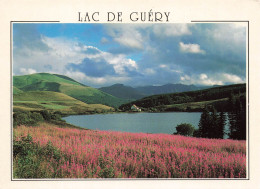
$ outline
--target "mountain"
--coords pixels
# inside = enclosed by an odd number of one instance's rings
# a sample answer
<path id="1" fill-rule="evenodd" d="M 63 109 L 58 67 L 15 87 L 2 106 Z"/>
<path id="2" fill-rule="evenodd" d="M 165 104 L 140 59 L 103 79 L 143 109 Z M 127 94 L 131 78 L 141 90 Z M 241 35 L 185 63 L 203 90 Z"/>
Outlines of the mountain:
<path id="1" fill-rule="evenodd" d="M 13 86 L 14 86 L 22 90 L 23 90 L 23 87 L 26 92 L 27 91 L 35 89 L 32 87 L 36 87 L 36 89 L 38 89 L 42 88 L 43 91 L 45 86 L 47 91 L 47 89 L 53 90 L 57 90 L 56 88 L 58 84 L 64 83 L 77 85 L 81 86 L 85 86 L 84 85 L 66 76 L 56 74 L 42 73 L 38 73 L 36 74 L 26 75 L 18 76 L 14 76 L 13 79 Z M 56 87 L 55 85 L 56 83 Z"/>
<path id="2" fill-rule="evenodd" d="M 106 87 L 98 88 L 102 91 L 117 97 L 131 101 L 140 99 L 146 97 L 144 96 L 148 96 L 160 94 L 174 93 L 179 92 L 193 91 L 212 87 L 213 86 L 202 87 L 204 86 L 199 87 L 194 85 L 174 84 L 169 84 L 158 86 L 150 86 L 134 87 L 126 86 L 122 84 L 114 84 L 114 85 Z"/>
<path id="3" fill-rule="evenodd" d="M 56 74 L 42 73 L 35 74 L 19 76 L 14 76 L 13 79 L 14 93 L 20 93 L 20 91 L 26 92 L 33 91 L 52 91 L 62 93 L 81 101 L 88 104 L 102 104 L 114 107 L 117 107 L 123 103 L 127 102 L 126 100 L 122 99 L 116 97 L 94 88 L 87 86 L 76 81 L 66 76 Z"/>
<path id="4" fill-rule="evenodd" d="M 211 88 L 207 89 L 186 92 L 176 93 L 163 94 L 150 96 L 125 104 L 122 105 L 118 108 L 124 111 L 129 111 L 132 105 L 134 104 L 143 109 L 154 111 L 200 111 L 207 105 L 212 105 L 216 108 L 220 110 L 226 111 L 229 107 L 227 105 L 228 98 L 233 94 L 245 99 L 246 93 L 246 84 L 234 84 L 236 85 L 231 85 Z"/>
<path id="5" fill-rule="evenodd" d="M 136 100 L 144 97 L 148 95 L 146 95 L 141 92 L 140 92 L 132 87 L 123 85 L 124 84 L 114 84 L 114 85 L 107 87 L 103 87 L 98 89 L 100 90 L 107 93 L 117 97 L 120 98 L 126 99 L 131 101 L 132 100 Z"/>
<path id="6" fill-rule="evenodd" d="M 135 89 L 141 93 L 146 94 L 146 96 L 161 94 L 172 93 L 180 92 L 193 91 L 202 89 L 202 87 L 198 87 L 194 85 L 175 84 L 165 84 L 167 85 L 157 86 L 148 86 L 136 87 Z"/>

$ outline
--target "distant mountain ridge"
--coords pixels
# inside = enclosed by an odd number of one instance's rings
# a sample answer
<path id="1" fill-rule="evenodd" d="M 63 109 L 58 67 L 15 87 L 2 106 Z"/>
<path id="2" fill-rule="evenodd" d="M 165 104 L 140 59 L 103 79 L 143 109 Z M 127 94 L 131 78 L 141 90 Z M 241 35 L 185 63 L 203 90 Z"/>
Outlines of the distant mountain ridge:
<path id="1" fill-rule="evenodd" d="M 114 84 L 114 85 L 106 87 L 99 88 L 99 90 L 100 90 L 107 93 L 117 97 L 129 100 L 134 100 L 142 98 L 148 95 L 146 95 L 132 87 L 123 85 L 124 84 Z"/>
<path id="2" fill-rule="evenodd" d="M 135 89 L 139 91 L 140 92 L 145 93 L 147 95 L 153 95 L 162 94 L 173 93 L 180 92 L 193 91 L 203 89 L 203 87 L 198 87 L 194 85 L 176 84 L 169 84 L 171 83 L 159 86 L 150 86 L 136 87 Z"/>
<path id="3" fill-rule="evenodd" d="M 148 86 L 134 87 L 126 86 L 122 84 L 114 84 L 114 85 L 106 87 L 98 88 L 102 91 L 117 97 L 129 100 L 137 100 L 147 96 L 162 94 L 192 91 L 199 90 L 211 87 L 198 87 L 194 85 L 174 84 L 169 84 L 158 86 Z"/>

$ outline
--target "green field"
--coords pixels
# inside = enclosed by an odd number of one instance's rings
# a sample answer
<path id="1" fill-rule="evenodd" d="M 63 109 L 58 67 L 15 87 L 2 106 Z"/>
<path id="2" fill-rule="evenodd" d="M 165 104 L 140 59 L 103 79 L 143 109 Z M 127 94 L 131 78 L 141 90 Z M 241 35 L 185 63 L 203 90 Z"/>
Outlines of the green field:
<path id="1" fill-rule="evenodd" d="M 87 104 L 69 96 L 61 93 L 49 91 L 30 91 L 32 92 L 27 92 L 16 94 L 14 94 L 13 99 L 13 108 L 14 112 L 17 111 L 33 111 L 48 110 L 53 112 L 58 111 L 60 111 L 65 114 L 82 114 L 94 112 L 102 112 L 111 111 L 114 109 L 110 107 L 105 105 L 99 104 Z"/>
<path id="2" fill-rule="evenodd" d="M 204 106 L 215 106 L 215 107 L 219 105 L 223 105 L 223 104 L 228 102 L 228 98 L 222 98 L 224 99 L 212 100 L 207 101 L 193 102 L 177 104 L 166 105 L 158 106 L 155 107 L 156 109 L 164 111 L 198 111 L 204 111 L 202 110 L 206 107 Z"/>

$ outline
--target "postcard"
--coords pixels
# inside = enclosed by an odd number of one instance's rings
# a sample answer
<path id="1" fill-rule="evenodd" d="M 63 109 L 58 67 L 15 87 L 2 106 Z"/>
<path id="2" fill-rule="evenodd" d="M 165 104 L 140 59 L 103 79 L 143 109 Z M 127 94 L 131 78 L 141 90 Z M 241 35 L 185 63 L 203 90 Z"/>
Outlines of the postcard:
<path id="1" fill-rule="evenodd" d="M 257 98 L 258 42 L 257 36 L 259 29 L 257 12 L 260 6 L 258 1 L 224 2 L 179 1 L 173 2 L 133 2 L 121 3 L 114 1 L 97 1 L 55 2 L 34 2 L 20 1 L 15 3 L 8 2 L 3 10 L 3 31 L 1 35 L 3 59 L 2 72 L 3 82 L 3 110 L 2 145 L 3 153 L 1 158 L 3 163 L 1 186 L 8 188 L 33 188 L 38 187 L 55 188 L 88 187 L 92 188 L 109 187 L 136 187 L 140 188 L 171 187 L 229 188 L 240 187 L 254 188 L 259 184 L 257 178 L 258 161 L 257 122 L 258 102 Z"/>

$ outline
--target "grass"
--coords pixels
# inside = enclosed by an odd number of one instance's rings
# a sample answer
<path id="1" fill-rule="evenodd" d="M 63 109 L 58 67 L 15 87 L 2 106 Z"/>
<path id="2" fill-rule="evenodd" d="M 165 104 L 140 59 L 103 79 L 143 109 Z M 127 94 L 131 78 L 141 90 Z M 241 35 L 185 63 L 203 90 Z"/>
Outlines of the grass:
<path id="1" fill-rule="evenodd" d="M 17 87 L 18 88 L 22 88 L 27 86 L 30 85 L 40 82 L 49 82 L 64 83 L 68 83 L 76 85 L 83 85 L 73 80 L 72 79 L 65 76 L 61 76 L 47 73 L 38 73 L 36 74 L 27 75 L 19 76 L 14 76 L 13 79 L 13 85 Z"/>
<path id="2" fill-rule="evenodd" d="M 13 87 L 13 94 L 18 94 L 23 92 L 23 91 L 17 88 L 18 87 Z"/>
<path id="3" fill-rule="evenodd" d="M 229 98 L 225 98 L 221 99 L 215 100 L 204 101 L 196 102 L 192 102 L 177 104 L 165 105 L 161 106 L 157 106 L 154 108 L 161 109 L 166 110 L 164 111 L 175 109 L 173 110 L 185 111 L 189 110 L 190 111 L 203 111 L 203 110 L 205 107 L 206 106 L 212 105 L 216 107 L 219 104 L 227 103 L 228 99 Z"/>
<path id="4" fill-rule="evenodd" d="M 39 102 L 44 101 L 73 101 L 77 100 L 67 95 L 61 93 L 50 91 L 29 91 L 31 92 L 27 92 L 16 94 L 15 93 L 13 97 L 14 101 L 35 101 Z"/>
<path id="5" fill-rule="evenodd" d="M 38 126 L 31 127 L 19 126 L 14 129 L 14 177 L 17 178 L 246 178 L 246 142 L 242 141 L 198 138 L 180 136 L 176 135 L 160 134 L 131 133 L 89 130 L 82 130 L 71 128 L 64 128 L 51 124 L 43 123 Z"/>
<path id="6" fill-rule="evenodd" d="M 87 114 L 93 112 L 99 112 L 110 111 L 114 109 L 110 107 L 105 105 L 99 104 L 87 104 L 69 96 L 62 93 L 55 92 L 49 91 L 30 91 L 32 92 L 27 92 L 16 94 L 14 94 L 13 109 L 15 111 L 32 111 L 49 110 L 54 112 L 55 111 L 62 111 L 62 113 L 67 114 Z"/>
<path id="7" fill-rule="evenodd" d="M 97 89 L 89 87 L 83 86 L 77 86 L 69 84 L 65 84 L 60 86 L 60 90 L 61 92 L 86 103 L 91 104 L 104 104 L 110 106 L 117 107 L 123 103 L 127 102 L 125 101 L 127 100 L 120 99 L 118 98 L 103 92 Z"/>

